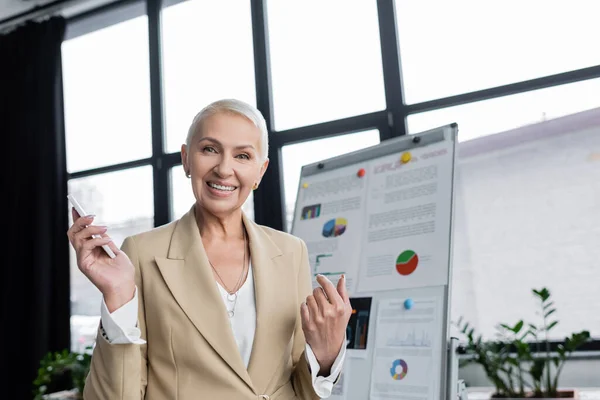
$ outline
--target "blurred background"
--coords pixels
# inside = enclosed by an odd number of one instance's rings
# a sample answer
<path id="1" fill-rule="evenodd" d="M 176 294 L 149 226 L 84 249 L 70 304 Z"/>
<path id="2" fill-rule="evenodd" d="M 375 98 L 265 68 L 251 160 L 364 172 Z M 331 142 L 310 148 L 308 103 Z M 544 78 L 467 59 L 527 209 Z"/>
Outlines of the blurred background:
<path id="1" fill-rule="evenodd" d="M 2 266 L 2 329 L 10 360 L 21 356 L 25 366 L 2 376 L 4 387 L 17 398 L 28 398 L 39 362 L 46 352 L 66 348 L 79 353 L 94 343 L 99 319 L 101 295 L 78 270 L 65 234 L 71 221 L 66 196 L 70 191 L 108 227 L 118 246 L 127 236 L 170 222 L 188 211 L 194 200 L 180 163 L 179 150 L 194 115 L 205 105 L 219 98 L 237 98 L 257 106 L 266 118 L 270 136 L 270 166 L 260 188 L 248 200 L 243 209 L 258 223 L 290 231 L 301 166 L 456 121 L 459 127 L 459 170 L 456 198 L 452 319 L 465 318 L 487 339 L 494 339 L 497 324 L 536 319 L 537 304 L 531 290 L 546 287 L 553 293 L 558 323 L 548 340 L 557 343 L 575 331 L 588 330 L 593 339 L 578 350 L 565 372 L 564 386 L 600 387 L 600 124 L 600 1 L 552 1 L 282 0 L 53 0 L 0 0 L 0 130 L 5 138 L 3 205 L 8 214 L 7 263 Z M 461 375 L 471 386 L 491 386 L 479 368 L 462 368 Z M 42 243 L 40 255 L 32 249 Z"/>

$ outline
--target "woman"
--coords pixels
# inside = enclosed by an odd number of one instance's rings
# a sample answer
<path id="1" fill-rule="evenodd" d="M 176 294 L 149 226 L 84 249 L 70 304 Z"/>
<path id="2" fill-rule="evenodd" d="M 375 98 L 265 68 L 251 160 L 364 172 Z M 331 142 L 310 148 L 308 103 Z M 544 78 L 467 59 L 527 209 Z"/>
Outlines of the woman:
<path id="1" fill-rule="evenodd" d="M 335 287 L 325 276 L 316 278 L 321 286 L 312 290 L 307 250 L 303 241 L 290 235 L 256 224 L 245 216 L 241 208 L 251 191 L 257 188 L 268 165 L 268 137 L 264 118 L 254 107 L 236 100 L 222 100 L 207 106 L 194 118 L 181 152 L 184 171 L 191 181 L 196 202 L 187 214 L 177 221 L 125 239 L 120 251 L 106 234 L 107 227 L 93 225 L 93 216 L 80 216 L 73 210 L 73 223 L 68 232 L 69 239 L 76 251 L 79 268 L 102 293 L 101 323 L 84 392 L 85 400 L 148 399 L 267 399 L 274 400 L 327 398 L 340 373 L 345 355 L 345 332 L 351 310 L 343 276 Z M 117 255 L 113 260 L 100 247 L 107 243 Z"/>

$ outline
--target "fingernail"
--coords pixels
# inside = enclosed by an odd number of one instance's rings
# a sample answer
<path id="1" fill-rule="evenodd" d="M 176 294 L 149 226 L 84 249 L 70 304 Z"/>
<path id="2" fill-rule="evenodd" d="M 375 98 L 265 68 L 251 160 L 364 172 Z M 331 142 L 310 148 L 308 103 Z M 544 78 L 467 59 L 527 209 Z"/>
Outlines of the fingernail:
<path id="1" fill-rule="evenodd" d="M 84 217 L 85 218 L 95 218 L 96 215 L 94 214 L 90 214 Z"/>
<path id="2" fill-rule="evenodd" d="M 345 279 L 345 274 L 342 274 L 342 279 L 346 280 Z"/>

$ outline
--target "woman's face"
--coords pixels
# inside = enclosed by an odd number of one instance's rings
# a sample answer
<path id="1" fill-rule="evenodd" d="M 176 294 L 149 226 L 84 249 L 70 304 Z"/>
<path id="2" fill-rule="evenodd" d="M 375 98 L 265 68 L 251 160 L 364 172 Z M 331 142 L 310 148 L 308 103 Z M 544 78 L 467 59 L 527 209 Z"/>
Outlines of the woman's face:
<path id="1" fill-rule="evenodd" d="M 260 130 L 251 122 L 240 115 L 222 112 L 213 115 L 204 120 L 190 143 L 189 150 L 184 144 L 181 150 L 184 169 L 191 174 L 192 188 L 198 204 L 213 215 L 224 216 L 240 208 L 246 200 L 254 185 L 259 183 L 268 165 L 268 160 L 262 162 L 260 154 L 260 143 L 261 135 Z"/>

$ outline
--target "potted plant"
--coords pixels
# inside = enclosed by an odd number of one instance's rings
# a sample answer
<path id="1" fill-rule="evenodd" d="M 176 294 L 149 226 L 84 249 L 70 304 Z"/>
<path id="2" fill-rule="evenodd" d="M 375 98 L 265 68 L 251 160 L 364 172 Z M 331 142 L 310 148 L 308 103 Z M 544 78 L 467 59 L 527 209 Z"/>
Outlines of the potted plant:
<path id="1" fill-rule="evenodd" d="M 91 355 L 87 353 L 77 353 L 64 350 L 61 352 L 50 352 L 40 361 L 40 365 L 37 376 L 33 383 L 33 390 L 34 400 L 41 400 L 53 393 L 65 390 L 73 390 L 69 398 L 82 399 L 83 388 L 89 371 L 91 359 Z"/>
<path id="2" fill-rule="evenodd" d="M 556 310 L 550 292 L 546 287 L 539 290 L 533 290 L 533 294 L 539 303 L 541 320 L 539 324 L 525 323 L 522 319 L 513 325 L 501 323 L 497 326 L 498 340 L 492 341 L 484 341 L 481 336 L 475 334 L 475 329 L 461 318 L 456 324 L 467 339 L 460 351 L 469 356 L 461 361 L 461 365 L 476 363 L 482 366 L 487 376 L 496 388 L 492 398 L 576 398 L 575 391 L 559 390 L 559 378 L 563 368 L 571 353 L 590 339 L 589 331 L 576 332 L 565 338 L 552 352 L 549 339 L 549 333 L 559 322 L 552 317 Z"/>

